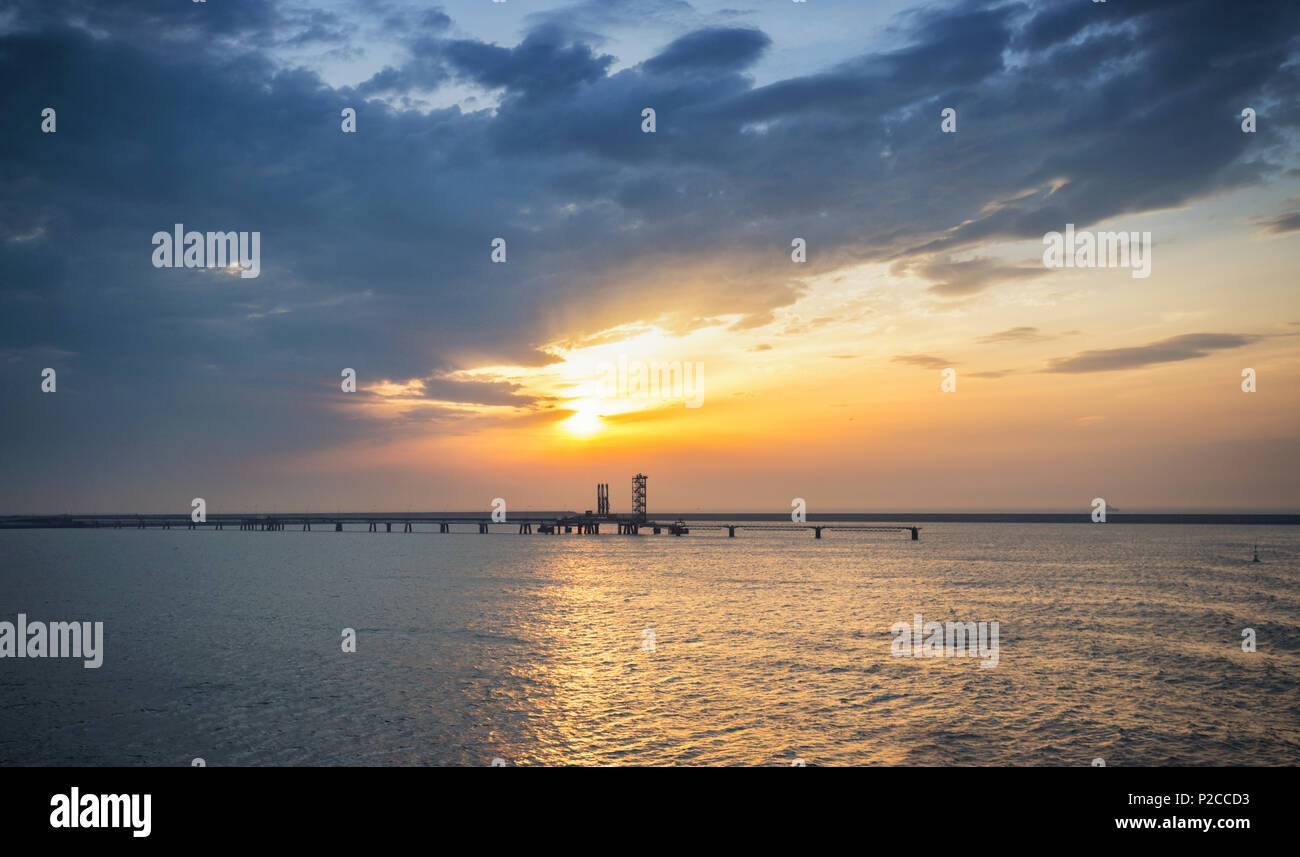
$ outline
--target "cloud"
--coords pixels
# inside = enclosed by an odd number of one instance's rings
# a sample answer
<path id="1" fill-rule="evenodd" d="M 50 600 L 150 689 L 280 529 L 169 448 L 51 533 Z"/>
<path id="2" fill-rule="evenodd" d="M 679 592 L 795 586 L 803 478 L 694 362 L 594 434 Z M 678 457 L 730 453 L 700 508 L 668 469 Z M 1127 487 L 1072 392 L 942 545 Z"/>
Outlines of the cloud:
<path id="1" fill-rule="evenodd" d="M 771 44 L 771 39 L 760 30 L 749 28 L 706 28 L 690 33 L 675 40 L 661 52 L 643 63 L 643 68 L 650 73 L 662 75 L 685 72 L 715 72 L 743 68 L 755 62 Z"/>
<path id="2" fill-rule="evenodd" d="M 399 68 L 387 66 L 356 87 L 356 93 L 365 98 L 383 94 L 408 94 L 414 92 L 435 90 L 450 79 L 452 73 L 442 56 L 442 44 L 432 39 L 425 37 L 414 41 L 410 48 L 410 59 Z"/>
<path id="3" fill-rule="evenodd" d="M 1259 220 L 1255 222 L 1271 234 L 1285 234 L 1300 231 L 1300 211 L 1286 213 L 1276 217 Z"/>
<path id="4" fill-rule="evenodd" d="M 1074 356 L 1053 359 L 1045 371 L 1056 373 L 1081 373 L 1123 370 L 1158 364 L 1202 358 L 1216 351 L 1242 347 L 1260 340 L 1261 336 L 1214 333 L 1195 333 L 1177 336 L 1140 346 L 1123 348 L 1084 351 Z"/>
<path id="5" fill-rule="evenodd" d="M 420 385 L 420 395 L 430 400 L 485 405 L 502 405 L 518 407 L 536 406 L 543 399 L 521 393 L 521 385 L 512 382 L 496 380 L 459 379 L 443 375 L 423 379 Z"/>
<path id="6" fill-rule="evenodd" d="M 445 44 L 445 55 L 449 65 L 463 76 L 485 87 L 492 88 L 504 87 L 530 99 L 552 99 L 564 96 L 582 84 L 590 84 L 602 78 L 615 57 L 596 54 L 589 45 L 569 42 L 566 35 L 557 27 L 545 27 L 531 32 L 515 48 L 505 48 L 472 40 L 456 40 Z"/>
<path id="7" fill-rule="evenodd" d="M 1299 88 L 1290 34 L 1300 29 L 1296 3 L 1132 3 L 1102 24 L 1092 3 L 1074 8 L 965 0 L 898 19 L 892 47 L 761 84 L 746 71 L 781 45 L 782 31 L 702 27 L 689 4 L 641 2 L 578 4 L 610 15 L 581 19 L 593 31 L 651 16 L 664 27 L 692 22 L 647 62 L 627 67 L 552 15 L 504 46 L 469 37 L 440 11 L 420 20 L 390 4 L 369 28 L 349 27 L 370 7 L 340 1 L 318 15 L 266 0 L 150 3 L 14 0 L 0 25 L 0 113 L 13 119 L 0 136 L 0 341 L 21 354 L 39 347 L 77 353 L 84 386 L 66 391 L 92 397 L 102 423 L 126 438 L 121 461 L 199 443 L 215 455 L 304 450 L 353 441 L 356 427 L 320 417 L 334 402 L 315 393 L 347 366 L 364 378 L 429 379 L 476 367 L 554 363 L 550 345 L 650 322 L 680 334 L 726 317 L 734 332 L 766 326 L 806 292 L 810 278 L 863 262 L 896 263 L 931 282 L 934 295 L 959 298 L 1033 271 L 980 257 L 954 262 L 985 244 L 1189 202 L 1278 176 L 1295 151 L 1296 118 L 1282 110 L 1248 136 L 1231 120 L 1245 103 L 1282 102 Z M 150 235 L 179 221 L 196 230 L 262 230 L 262 276 L 249 280 L 150 266 Z M 399 56 L 376 53 L 379 72 L 354 86 L 336 86 L 294 63 L 292 47 L 327 45 L 364 53 L 375 28 L 390 36 L 398 18 L 408 33 Z M 37 449 L 49 424 L 33 402 L 20 401 L 6 415 L 12 457 Z M 493 89 L 493 110 L 429 109 L 420 94 Z M 788 243 L 795 234 L 809 239 L 810 260 L 793 276 Z M 58 133 L 32 136 L 42 107 L 58 106 Z M 29 382 L 24 366 L 0 363 L 0 379 L 16 385 Z M 958 133 L 938 133 L 939 108 L 958 109 Z M 512 402 L 512 390 L 481 388 L 463 395 Z M 490 240 L 508 240 L 508 263 L 491 264 Z M 340 132 L 340 109 L 357 109 L 357 134 Z M 640 110 L 653 104 L 659 130 L 642 134 Z M 156 401 L 174 402 L 172 422 L 157 420 Z M 821 31 L 839 47 L 857 34 Z"/>
<path id="8" fill-rule="evenodd" d="M 601 420 L 612 425 L 626 425 L 659 422 L 679 416 L 684 408 L 682 401 L 655 402 L 641 408 L 609 414 L 601 414 Z"/>
<path id="9" fill-rule="evenodd" d="M 441 8 L 425 9 L 419 13 L 416 26 L 422 29 L 441 30 L 447 29 L 452 23 L 451 19 Z"/>
<path id="10" fill-rule="evenodd" d="M 1019 326 L 977 338 L 976 342 L 983 344 L 991 344 L 1022 341 L 1039 341 L 1051 338 L 1041 333 L 1037 327 L 1027 326 Z"/>
<path id="11" fill-rule="evenodd" d="M 579 33 L 574 22 L 581 21 L 585 27 L 605 28 L 626 27 L 642 27 L 649 23 L 657 24 L 691 22 L 699 18 L 692 5 L 684 0 L 581 0 L 560 7 L 530 13 L 527 20 L 533 25 L 567 25 Z"/>
<path id="12" fill-rule="evenodd" d="M 948 368 L 959 364 L 945 358 L 928 355 L 897 355 L 891 358 L 892 362 L 899 362 L 927 369 L 939 369 Z"/>
<path id="13" fill-rule="evenodd" d="M 1041 276 L 1047 271 L 1041 264 L 1033 267 L 1004 265 L 990 259 L 981 258 L 959 261 L 930 257 L 896 263 L 891 269 L 897 276 L 912 271 L 923 279 L 935 281 L 926 291 L 946 297 L 956 297 L 970 295 L 1002 282 Z"/>
<path id="14" fill-rule="evenodd" d="M 294 47 L 300 47 L 314 43 L 342 43 L 347 41 L 348 33 L 339 16 L 330 12 L 318 10 L 304 10 L 287 13 L 286 19 L 293 27 L 300 28 L 295 34 L 284 39 L 284 44 Z"/>

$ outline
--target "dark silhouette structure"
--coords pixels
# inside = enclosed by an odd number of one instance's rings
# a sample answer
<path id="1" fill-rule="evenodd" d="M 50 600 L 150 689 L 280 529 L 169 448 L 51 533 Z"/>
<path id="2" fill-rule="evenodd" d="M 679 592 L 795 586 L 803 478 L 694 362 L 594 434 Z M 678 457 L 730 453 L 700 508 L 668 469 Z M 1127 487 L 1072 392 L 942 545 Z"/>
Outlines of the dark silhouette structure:
<path id="1" fill-rule="evenodd" d="M 404 533 L 414 533 L 416 525 L 437 525 L 437 533 L 467 532 L 463 528 L 474 527 L 480 535 L 492 533 L 491 525 L 516 526 L 519 534 L 600 534 L 600 524 L 615 524 L 619 535 L 638 535 L 644 526 L 654 534 L 687 535 L 691 530 L 684 520 L 649 521 L 647 515 L 647 475 L 638 473 L 633 479 L 633 514 L 615 516 L 611 510 L 608 482 L 597 484 L 597 511 L 536 513 L 509 516 L 508 521 L 473 513 L 276 513 L 259 515 L 246 513 L 206 514 L 199 518 L 189 514 L 50 515 L 0 516 L 0 529 L 76 528 L 203 529 L 223 530 L 227 525 L 246 531 L 282 531 L 291 525 L 311 532 L 313 524 L 344 533 L 346 524 L 365 524 L 368 532 L 392 532 L 396 522 Z M 813 530 L 815 539 L 822 539 L 822 530 L 910 531 L 912 541 L 919 540 L 919 527 L 898 525 L 883 526 L 819 523 L 815 524 L 715 523 L 693 523 L 694 529 L 727 530 L 728 537 L 735 538 L 737 529 L 762 530 Z"/>
<path id="2" fill-rule="evenodd" d="M 647 518 L 647 476 L 643 474 L 637 474 L 633 480 L 633 519 L 638 522 L 645 522 Z"/>

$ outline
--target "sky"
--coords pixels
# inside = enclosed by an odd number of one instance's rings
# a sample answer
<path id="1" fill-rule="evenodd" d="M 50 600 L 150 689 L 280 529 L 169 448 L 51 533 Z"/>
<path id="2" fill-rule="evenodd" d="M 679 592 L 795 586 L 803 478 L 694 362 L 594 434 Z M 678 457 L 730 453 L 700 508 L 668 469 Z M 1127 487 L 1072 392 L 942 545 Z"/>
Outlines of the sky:
<path id="1" fill-rule="evenodd" d="M 512 509 L 593 509 L 595 482 L 609 482 L 614 512 L 630 511 L 632 475 L 649 474 L 649 511 L 789 511 L 795 497 L 817 511 L 1090 511 L 1095 497 L 1122 511 L 1300 511 L 1300 158 L 1300 4 L 1268 2 L 902 2 L 687 0 L 351 2 L 16 0 L 0 11 L 0 513 L 185 512 L 201 496 L 209 511 L 486 510 L 498 496 Z M 219 267 L 155 267 L 153 235 L 187 230 L 259 232 L 259 276 Z M 1044 235 L 1076 231 L 1150 234 L 1149 277 L 1130 267 L 1047 267 Z M 636 367 L 691 366 L 686 388 L 645 390 Z"/>

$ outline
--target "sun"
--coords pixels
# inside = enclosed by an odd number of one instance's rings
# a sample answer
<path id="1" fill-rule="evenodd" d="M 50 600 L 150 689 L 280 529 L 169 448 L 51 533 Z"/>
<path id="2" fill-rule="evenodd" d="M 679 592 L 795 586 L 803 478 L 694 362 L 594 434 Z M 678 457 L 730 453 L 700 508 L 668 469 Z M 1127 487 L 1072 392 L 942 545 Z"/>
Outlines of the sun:
<path id="1" fill-rule="evenodd" d="M 601 430 L 604 426 L 603 419 L 597 411 L 595 402 L 587 401 L 578 403 L 574 414 L 561 423 L 564 429 L 574 436 L 583 437 L 591 435 Z"/>

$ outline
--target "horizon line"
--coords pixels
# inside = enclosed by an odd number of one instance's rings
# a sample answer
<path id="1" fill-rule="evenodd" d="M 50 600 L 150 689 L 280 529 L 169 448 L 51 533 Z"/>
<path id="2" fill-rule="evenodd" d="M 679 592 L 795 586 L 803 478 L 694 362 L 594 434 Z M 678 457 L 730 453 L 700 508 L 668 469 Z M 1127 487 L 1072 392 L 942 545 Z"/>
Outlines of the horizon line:
<path id="1" fill-rule="evenodd" d="M 1010 522 L 1032 522 L 1037 519 L 1047 522 L 1093 521 L 1091 509 L 1055 510 L 906 511 L 830 511 L 805 514 L 805 521 L 844 519 L 892 521 L 907 520 L 993 522 L 1000 518 Z M 398 520 L 417 517 L 478 518 L 490 517 L 493 510 L 367 510 L 361 509 L 326 511 L 278 510 L 209 511 L 204 519 L 261 518 L 272 516 L 299 519 L 329 519 L 336 516 Z M 1300 524 L 1300 510 L 1201 510 L 1125 511 L 1112 508 L 1106 511 L 1107 522 L 1180 519 L 1210 523 L 1227 519 L 1273 523 Z M 192 520 L 191 511 L 175 512 L 56 512 L 0 513 L 0 524 L 34 520 L 65 519 L 125 519 L 138 518 Z M 786 520 L 791 512 L 696 510 L 692 511 L 647 512 L 645 518 L 709 520 L 730 518 L 743 519 Z M 587 511 L 551 509 L 513 509 L 506 512 L 504 523 L 523 518 L 586 517 Z M 612 511 L 604 516 L 591 513 L 594 518 L 630 517 L 633 513 Z"/>

